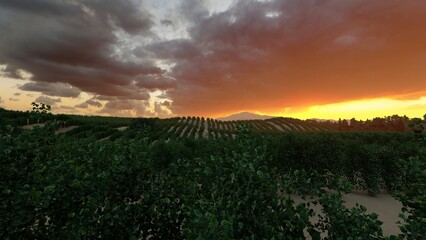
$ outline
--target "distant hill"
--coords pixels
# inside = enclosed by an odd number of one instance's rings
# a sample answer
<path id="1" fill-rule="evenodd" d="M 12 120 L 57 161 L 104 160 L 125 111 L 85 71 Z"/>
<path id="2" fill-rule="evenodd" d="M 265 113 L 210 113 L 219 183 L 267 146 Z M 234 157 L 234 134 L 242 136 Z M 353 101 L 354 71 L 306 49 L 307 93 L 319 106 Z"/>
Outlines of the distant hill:
<path id="1" fill-rule="evenodd" d="M 273 116 L 261 115 L 248 112 L 242 112 L 240 113 L 234 114 L 226 117 L 220 118 L 216 119 L 218 120 L 223 121 L 244 120 L 263 120 L 273 118 L 275 118 L 275 116 Z"/>

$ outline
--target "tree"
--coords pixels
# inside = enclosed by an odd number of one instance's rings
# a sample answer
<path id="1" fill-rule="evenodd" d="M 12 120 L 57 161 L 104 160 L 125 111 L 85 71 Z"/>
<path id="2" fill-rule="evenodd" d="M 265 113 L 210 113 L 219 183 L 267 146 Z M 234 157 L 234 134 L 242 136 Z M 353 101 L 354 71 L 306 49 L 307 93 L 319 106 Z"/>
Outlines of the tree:
<path id="1" fill-rule="evenodd" d="M 30 116 L 30 118 L 36 119 L 38 124 L 41 121 L 39 120 L 44 121 L 46 120 L 46 116 L 50 114 L 51 112 L 51 106 L 43 103 L 32 102 L 31 104 L 32 106 L 32 110 Z M 30 121 L 30 120 L 28 118 L 27 123 L 28 125 Z"/>
<path id="2" fill-rule="evenodd" d="M 31 103 L 32 107 L 32 112 L 38 113 L 47 114 L 51 112 L 51 106 L 43 103 L 39 103 L 33 102 Z"/>

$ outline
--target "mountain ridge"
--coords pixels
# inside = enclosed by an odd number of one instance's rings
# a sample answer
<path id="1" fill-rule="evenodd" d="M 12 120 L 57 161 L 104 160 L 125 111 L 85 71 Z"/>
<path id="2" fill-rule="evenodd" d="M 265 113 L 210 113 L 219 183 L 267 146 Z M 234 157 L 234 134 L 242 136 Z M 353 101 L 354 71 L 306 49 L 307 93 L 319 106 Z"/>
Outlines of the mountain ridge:
<path id="1" fill-rule="evenodd" d="M 244 120 L 263 120 L 278 117 L 276 116 L 262 115 L 249 112 L 239 112 L 241 113 L 236 113 L 225 117 L 217 118 L 217 120 L 224 121 Z"/>

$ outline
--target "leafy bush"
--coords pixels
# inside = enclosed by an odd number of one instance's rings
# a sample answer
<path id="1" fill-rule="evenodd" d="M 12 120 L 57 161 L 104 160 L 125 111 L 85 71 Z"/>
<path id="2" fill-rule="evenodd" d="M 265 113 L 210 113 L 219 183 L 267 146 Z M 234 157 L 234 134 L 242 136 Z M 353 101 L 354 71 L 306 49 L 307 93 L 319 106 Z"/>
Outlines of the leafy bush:
<path id="1" fill-rule="evenodd" d="M 55 239 L 62 238 L 85 239 L 101 238 L 112 239 L 192 239 L 196 238 L 225 239 L 303 239 L 307 237 L 318 239 L 326 234 L 329 239 L 382 239 L 380 224 L 375 214 L 367 214 L 364 207 L 345 208 L 340 197 L 340 192 L 348 192 L 354 187 L 360 187 L 375 191 L 384 186 L 401 191 L 398 196 L 404 205 L 402 234 L 391 238 L 412 239 L 421 239 L 425 230 L 425 150 L 417 151 L 424 142 L 421 136 L 413 138 L 412 134 L 372 134 L 306 133 L 288 134 L 277 137 L 253 134 L 247 126 L 238 126 L 236 140 L 211 140 L 186 138 L 178 140 L 151 142 L 150 132 L 129 129 L 119 133 L 108 124 L 97 127 L 87 124 L 64 134 L 54 135 L 55 123 L 30 131 L 7 127 L 0 135 L 0 239 Z M 295 204 L 289 193 L 311 198 L 305 203 Z M 111 141 L 94 141 L 99 137 L 112 133 Z M 320 203 L 324 213 L 314 213 L 312 206 Z M 317 215 L 321 220 L 316 224 L 312 224 L 309 219 Z"/>

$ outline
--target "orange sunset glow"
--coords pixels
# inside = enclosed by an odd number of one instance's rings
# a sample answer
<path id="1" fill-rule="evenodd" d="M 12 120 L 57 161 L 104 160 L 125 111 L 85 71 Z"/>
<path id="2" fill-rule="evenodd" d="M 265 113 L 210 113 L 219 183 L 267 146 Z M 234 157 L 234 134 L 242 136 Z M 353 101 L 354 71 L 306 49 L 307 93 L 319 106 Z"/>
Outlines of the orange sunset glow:
<path id="1" fill-rule="evenodd" d="M 426 31 L 424 27 L 426 20 L 426 2 L 386 0 L 370 1 L 348 1 L 328 0 L 324 1 L 274 0 L 265 1 L 251 0 L 123 1 L 100 3 L 93 1 L 0 1 L 0 108 L 28 111 L 32 101 L 44 102 L 51 105 L 54 113 L 143 117 L 201 116 L 217 118 L 245 111 L 266 115 L 292 117 L 303 119 L 315 118 L 326 119 L 352 118 L 363 119 L 395 115 L 422 116 L 426 111 Z"/>

